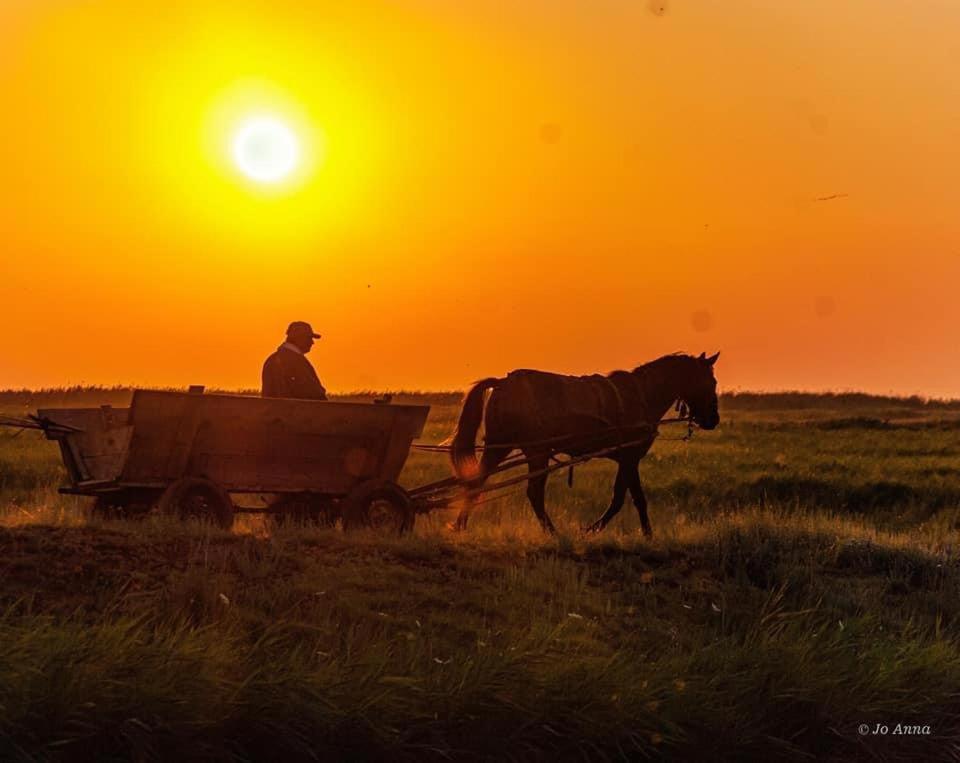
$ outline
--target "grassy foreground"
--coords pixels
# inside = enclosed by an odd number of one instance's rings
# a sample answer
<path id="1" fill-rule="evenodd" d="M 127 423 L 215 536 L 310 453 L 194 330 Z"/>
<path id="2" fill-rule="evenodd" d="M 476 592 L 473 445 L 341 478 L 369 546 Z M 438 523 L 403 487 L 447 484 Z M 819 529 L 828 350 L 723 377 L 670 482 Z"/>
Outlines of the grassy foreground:
<path id="1" fill-rule="evenodd" d="M 629 504 L 602 538 L 585 540 L 577 530 L 608 501 L 613 467 L 599 462 L 577 470 L 571 489 L 560 476 L 552 480 L 547 503 L 562 532 L 556 539 L 541 536 L 520 494 L 483 507 L 466 535 L 448 533 L 444 514 L 423 518 L 412 537 L 397 539 L 311 528 L 272 529 L 253 518 L 230 533 L 153 517 L 138 523 L 89 521 L 82 501 L 55 494 L 60 476 L 56 449 L 30 432 L 13 438 L 0 431 L 0 760 L 513 759 L 960 760 L 960 581 L 956 521 L 960 498 L 960 407 L 911 401 L 798 397 L 724 399 L 722 428 L 686 444 L 664 440 L 643 466 L 656 538 L 643 540 Z M 446 473 L 442 459 L 417 454 L 403 477 L 412 485 Z M 456 405 L 440 398 L 426 433 L 434 442 L 448 435 Z"/>

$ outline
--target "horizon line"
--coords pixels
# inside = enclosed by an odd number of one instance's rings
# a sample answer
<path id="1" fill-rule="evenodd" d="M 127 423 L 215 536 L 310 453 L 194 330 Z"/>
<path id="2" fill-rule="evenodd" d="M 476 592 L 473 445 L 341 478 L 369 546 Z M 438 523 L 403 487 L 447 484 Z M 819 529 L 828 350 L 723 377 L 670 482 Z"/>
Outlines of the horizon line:
<path id="1" fill-rule="evenodd" d="M 743 389 L 737 388 L 719 392 L 719 397 L 755 396 L 760 397 L 792 396 L 827 397 L 861 397 L 879 399 L 907 401 L 919 401 L 932 404 L 960 404 L 960 397 L 948 397 L 930 396 L 919 393 L 873 392 L 857 389 Z M 130 384 L 75 384 L 56 387 L 14 387 L 0 388 L 0 397 L 31 395 L 46 395 L 89 392 L 132 392 L 138 389 L 146 389 L 168 391 L 187 391 L 190 386 L 145 386 Z M 380 389 L 362 388 L 342 391 L 327 391 L 331 397 L 368 397 L 388 394 L 396 396 L 463 396 L 467 389 Z M 247 387 L 208 387 L 204 392 L 232 394 L 248 396 L 259 396 L 259 389 Z"/>

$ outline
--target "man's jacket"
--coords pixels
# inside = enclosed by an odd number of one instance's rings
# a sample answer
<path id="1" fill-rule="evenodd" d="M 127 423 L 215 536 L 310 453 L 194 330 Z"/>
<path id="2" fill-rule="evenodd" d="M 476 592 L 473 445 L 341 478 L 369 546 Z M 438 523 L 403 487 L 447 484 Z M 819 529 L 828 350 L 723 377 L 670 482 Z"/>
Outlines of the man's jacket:
<path id="1" fill-rule="evenodd" d="M 268 357 L 264 364 L 262 372 L 262 397 L 310 399 L 326 400 L 326 393 L 313 367 L 302 353 L 281 345 L 278 350 Z"/>

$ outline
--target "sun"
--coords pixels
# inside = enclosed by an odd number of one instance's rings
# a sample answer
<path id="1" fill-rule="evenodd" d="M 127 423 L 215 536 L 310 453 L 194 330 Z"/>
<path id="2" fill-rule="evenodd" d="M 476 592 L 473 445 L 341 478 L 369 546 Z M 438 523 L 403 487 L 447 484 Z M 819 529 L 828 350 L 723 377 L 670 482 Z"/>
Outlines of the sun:
<path id="1" fill-rule="evenodd" d="M 246 177 L 256 182 L 268 184 L 278 183 L 289 177 L 299 166 L 301 159 L 301 146 L 297 136 L 289 126 L 277 118 L 266 116 L 251 117 L 239 125 L 232 139 L 231 154 L 237 169 Z"/>

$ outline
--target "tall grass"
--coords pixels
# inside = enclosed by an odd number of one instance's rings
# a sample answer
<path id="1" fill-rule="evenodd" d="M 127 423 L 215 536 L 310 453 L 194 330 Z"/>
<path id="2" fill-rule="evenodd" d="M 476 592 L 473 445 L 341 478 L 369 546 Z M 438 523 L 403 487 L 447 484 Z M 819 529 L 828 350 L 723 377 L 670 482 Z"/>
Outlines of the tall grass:
<path id="1" fill-rule="evenodd" d="M 954 552 L 824 515 L 779 516 L 757 509 L 732 517 L 674 527 L 653 545 L 622 533 L 591 542 L 572 536 L 546 540 L 530 525 L 454 537 L 436 530 L 403 540 L 302 528 L 263 538 L 150 520 L 133 530 L 123 523 L 70 527 L 24 527 L 0 532 L 8 582 L 0 630 L 0 751 L 5 757 L 250 759 L 379 758 L 607 759 L 670 756 L 722 759 L 843 759 L 871 752 L 887 760 L 948 759 L 958 730 L 960 572 Z M 879 722 L 930 725 L 931 735 L 909 739 L 862 738 L 856 726 Z"/>

